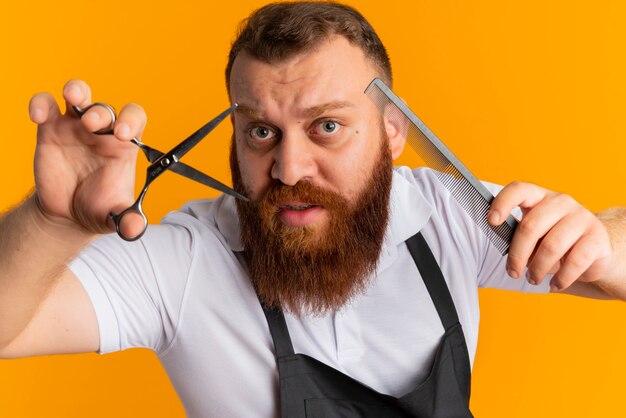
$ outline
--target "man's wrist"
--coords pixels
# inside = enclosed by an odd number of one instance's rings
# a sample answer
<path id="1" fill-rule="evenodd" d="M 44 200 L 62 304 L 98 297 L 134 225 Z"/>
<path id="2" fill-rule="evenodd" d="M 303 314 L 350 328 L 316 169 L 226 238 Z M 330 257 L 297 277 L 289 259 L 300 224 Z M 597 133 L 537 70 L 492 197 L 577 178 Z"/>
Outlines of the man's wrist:
<path id="1" fill-rule="evenodd" d="M 98 234 L 87 230 L 71 220 L 47 214 L 41 205 L 36 190 L 25 201 L 23 208 L 27 213 L 36 228 L 48 238 L 57 241 L 62 241 L 65 246 L 74 244 L 78 246 L 84 245 L 98 236 Z"/>
<path id="2" fill-rule="evenodd" d="M 626 208 L 620 207 L 613 207 L 596 214 L 596 216 L 602 223 L 605 227 L 610 238 L 612 250 L 611 261 L 607 270 L 607 275 L 599 280 L 591 283 L 609 295 L 615 298 L 626 301 Z"/>

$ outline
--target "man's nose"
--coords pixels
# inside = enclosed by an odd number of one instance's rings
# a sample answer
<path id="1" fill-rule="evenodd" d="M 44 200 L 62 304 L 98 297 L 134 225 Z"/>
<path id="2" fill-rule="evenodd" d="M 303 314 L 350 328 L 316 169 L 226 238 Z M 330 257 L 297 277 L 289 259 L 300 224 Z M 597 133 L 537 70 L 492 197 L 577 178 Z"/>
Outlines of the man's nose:
<path id="1" fill-rule="evenodd" d="M 287 135 L 283 134 L 280 142 L 276 148 L 273 165 L 271 171 L 272 178 L 279 180 L 284 184 L 291 186 L 302 180 L 312 180 L 317 171 L 314 155 L 314 146 L 306 135 L 299 135 L 295 134 Z"/>

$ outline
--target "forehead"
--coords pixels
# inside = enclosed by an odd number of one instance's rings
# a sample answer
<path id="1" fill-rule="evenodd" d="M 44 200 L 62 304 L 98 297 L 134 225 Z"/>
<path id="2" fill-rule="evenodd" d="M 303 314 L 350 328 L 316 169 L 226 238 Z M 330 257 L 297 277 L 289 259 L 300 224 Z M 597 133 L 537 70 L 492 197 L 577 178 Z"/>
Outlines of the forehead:
<path id="1" fill-rule="evenodd" d="M 366 58 L 362 50 L 344 38 L 336 36 L 321 42 L 315 49 L 295 55 L 279 62 L 271 63 L 263 62 L 241 53 L 235 60 L 232 68 L 230 94 L 232 101 L 261 112 L 280 109 L 284 110 L 309 109 L 333 102 L 348 102 L 356 105 L 367 98 L 363 93 L 368 84 L 377 74 L 374 64 Z"/>

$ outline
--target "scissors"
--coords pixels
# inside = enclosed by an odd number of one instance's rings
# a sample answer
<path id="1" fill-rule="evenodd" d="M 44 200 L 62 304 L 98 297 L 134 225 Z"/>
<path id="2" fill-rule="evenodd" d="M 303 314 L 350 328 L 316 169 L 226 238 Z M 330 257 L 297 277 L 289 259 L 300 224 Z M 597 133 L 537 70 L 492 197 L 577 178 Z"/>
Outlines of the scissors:
<path id="1" fill-rule="evenodd" d="M 166 171 L 171 171 L 244 201 L 249 201 L 247 197 L 209 176 L 179 161 L 189 151 L 195 146 L 232 112 L 238 107 L 236 103 L 199 129 L 168 152 L 164 153 L 148 146 L 135 137 L 129 141 L 140 148 L 151 164 L 147 169 L 146 181 L 140 195 L 133 204 L 119 213 L 110 212 L 109 214 L 114 222 L 117 233 L 121 238 L 127 241 L 134 241 L 138 239 L 145 233 L 148 223 L 147 218 L 142 208 L 142 203 L 150 184 L 157 178 Z M 113 125 L 116 119 L 115 110 L 107 103 L 96 102 L 82 109 L 76 106 L 71 106 L 80 119 L 88 109 L 95 106 L 101 106 L 110 112 L 112 119 L 111 126 L 93 133 L 100 135 L 113 135 Z M 130 214 L 138 214 L 143 220 L 143 229 L 135 235 L 125 235 L 120 226 L 123 218 Z"/>

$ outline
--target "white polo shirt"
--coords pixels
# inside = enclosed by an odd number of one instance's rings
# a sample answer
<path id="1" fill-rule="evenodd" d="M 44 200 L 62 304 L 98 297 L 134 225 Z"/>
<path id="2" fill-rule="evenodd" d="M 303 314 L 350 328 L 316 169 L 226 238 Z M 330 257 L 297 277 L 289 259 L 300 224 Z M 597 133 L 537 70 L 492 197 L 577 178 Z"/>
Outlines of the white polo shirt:
<path id="1" fill-rule="evenodd" d="M 150 226 L 141 240 L 129 244 L 112 234 L 98 239 L 71 264 L 71 269 L 83 284 L 93 303 L 99 323 L 102 354 L 134 347 L 150 348 L 157 353 L 190 417 L 279 417 L 277 370 L 272 341 L 264 315 L 248 278 L 234 253 L 242 250 L 234 198 L 222 196 L 216 199 L 189 202 L 180 211 L 168 214 L 159 225 Z M 390 218 L 377 270 L 366 291 L 336 313 L 324 317 L 300 318 L 285 314 L 295 351 L 309 355 L 383 393 L 399 397 L 411 390 L 426 377 L 443 331 L 443 327 L 404 241 L 421 230 L 441 268 L 453 298 L 464 332 L 472 364 L 475 354 L 479 320 L 478 287 L 491 287 L 532 292 L 548 292 L 548 280 L 539 286 L 531 286 L 526 281 L 509 279 L 505 271 L 505 259 L 471 220 L 429 169 L 411 170 L 405 167 L 394 169 Z"/>

